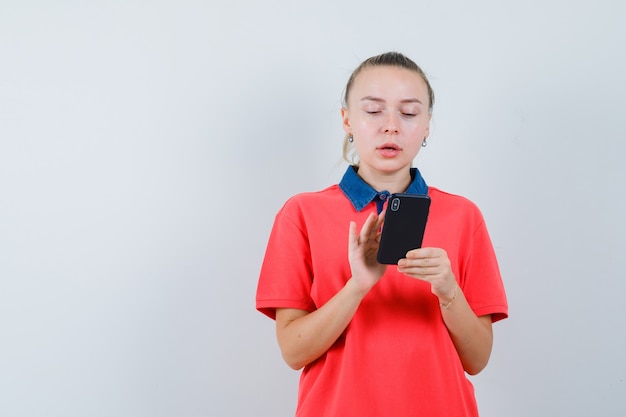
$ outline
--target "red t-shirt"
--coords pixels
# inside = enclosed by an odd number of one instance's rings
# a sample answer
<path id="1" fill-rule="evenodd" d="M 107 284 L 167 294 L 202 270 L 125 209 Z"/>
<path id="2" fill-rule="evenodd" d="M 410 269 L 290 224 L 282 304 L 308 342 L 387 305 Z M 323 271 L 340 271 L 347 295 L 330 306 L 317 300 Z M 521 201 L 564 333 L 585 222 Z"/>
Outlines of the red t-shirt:
<path id="1" fill-rule="evenodd" d="M 301 376 L 296 417 L 334 417 L 429 416 L 464 417 L 478 415 L 473 386 L 467 378 L 441 315 L 438 299 L 431 293 L 430 285 L 397 272 L 396 266 L 389 266 L 384 276 L 366 296 L 343 334 L 324 355 L 304 368 Z M 256 308 L 273 319 L 278 307 L 313 311 L 324 304 L 340 290 L 351 276 L 347 253 L 349 221 L 356 221 L 359 228 L 376 206 L 373 202 L 358 213 L 338 186 L 334 185 L 320 192 L 299 194 L 288 200 L 276 216 L 259 278 L 256 301 Z M 437 247 L 445 249 L 451 262 L 453 273 L 476 316 L 491 315 L 493 322 L 508 316 L 507 302 L 495 254 L 481 213 L 470 200 L 429 187 L 431 206 L 423 243 L 423 247 Z"/>

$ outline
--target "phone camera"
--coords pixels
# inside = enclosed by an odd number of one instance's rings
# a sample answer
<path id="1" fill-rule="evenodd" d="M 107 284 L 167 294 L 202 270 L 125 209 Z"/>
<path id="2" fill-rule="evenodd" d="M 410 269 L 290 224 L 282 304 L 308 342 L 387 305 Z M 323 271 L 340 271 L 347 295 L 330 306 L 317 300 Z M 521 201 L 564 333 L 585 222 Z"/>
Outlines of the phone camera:
<path id="1" fill-rule="evenodd" d="M 396 211 L 398 211 L 400 204 L 400 200 L 399 198 L 395 198 L 391 200 L 391 210 L 395 212 Z"/>

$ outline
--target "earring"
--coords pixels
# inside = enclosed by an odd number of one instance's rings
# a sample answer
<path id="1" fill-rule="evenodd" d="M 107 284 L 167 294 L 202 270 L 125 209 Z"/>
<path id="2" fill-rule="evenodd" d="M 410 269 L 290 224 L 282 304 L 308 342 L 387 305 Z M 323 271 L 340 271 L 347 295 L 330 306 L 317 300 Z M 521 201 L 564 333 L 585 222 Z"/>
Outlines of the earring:
<path id="1" fill-rule="evenodd" d="M 427 141 L 425 137 L 424 139 L 421 146 L 424 147 L 428 146 L 427 145 Z"/>
<path id="2" fill-rule="evenodd" d="M 348 142 L 352 143 L 354 140 L 352 135 L 348 135 Z"/>

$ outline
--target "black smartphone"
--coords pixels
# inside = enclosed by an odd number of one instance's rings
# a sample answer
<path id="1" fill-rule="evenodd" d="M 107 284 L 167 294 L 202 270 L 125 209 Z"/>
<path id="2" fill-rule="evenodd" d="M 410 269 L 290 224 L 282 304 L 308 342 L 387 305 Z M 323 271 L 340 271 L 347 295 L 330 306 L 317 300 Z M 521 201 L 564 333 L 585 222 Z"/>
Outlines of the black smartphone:
<path id="1" fill-rule="evenodd" d="M 400 259 L 405 258 L 408 251 L 421 247 L 424 233 L 428 217 L 431 199 L 426 195 L 408 194 L 392 194 L 389 198 L 387 205 L 380 243 L 377 255 L 378 262 L 382 264 L 397 264 Z"/>

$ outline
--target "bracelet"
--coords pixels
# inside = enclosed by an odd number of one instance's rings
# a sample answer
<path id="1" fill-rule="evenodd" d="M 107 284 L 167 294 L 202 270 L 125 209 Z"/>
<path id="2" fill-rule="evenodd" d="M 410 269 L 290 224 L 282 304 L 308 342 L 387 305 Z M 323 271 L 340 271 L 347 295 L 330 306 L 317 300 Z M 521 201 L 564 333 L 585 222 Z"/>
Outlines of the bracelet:
<path id="1" fill-rule="evenodd" d="M 458 286 L 455 282 L 454 294 L 451 300 L 446 304 L 440 302 L 440 307 L 444 309 L 448 309 L 455 299 L 457 295 L 458 290 Z"/>

